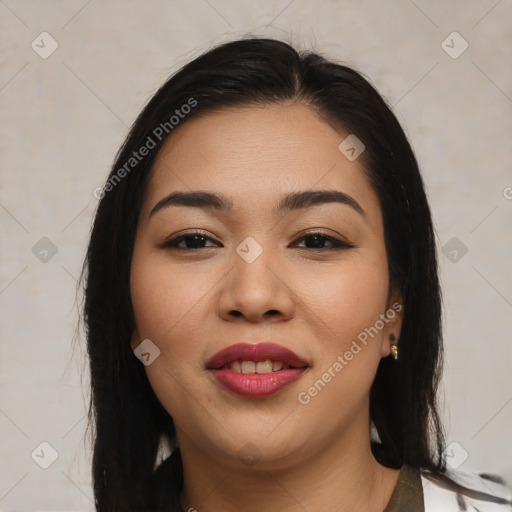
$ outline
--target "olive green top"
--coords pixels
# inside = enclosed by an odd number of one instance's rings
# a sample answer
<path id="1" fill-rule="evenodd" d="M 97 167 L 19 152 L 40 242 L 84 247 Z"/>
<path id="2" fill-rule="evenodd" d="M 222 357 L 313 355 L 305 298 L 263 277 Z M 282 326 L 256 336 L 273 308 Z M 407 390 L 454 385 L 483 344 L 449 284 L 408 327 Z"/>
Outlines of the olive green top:
<path id="1" fill-rule="evenodd" d="M 399 475 L 396 485 L 389 502 L 384 512 L 424 512 L 424 502 L 423 489 L 420 469 L 404 464 L 401 469 Z"/>

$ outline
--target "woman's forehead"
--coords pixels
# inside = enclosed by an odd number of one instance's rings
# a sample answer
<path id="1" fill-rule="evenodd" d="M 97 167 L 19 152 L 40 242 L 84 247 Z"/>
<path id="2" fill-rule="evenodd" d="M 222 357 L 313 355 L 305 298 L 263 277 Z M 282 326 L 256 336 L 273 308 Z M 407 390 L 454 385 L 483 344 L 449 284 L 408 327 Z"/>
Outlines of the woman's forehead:
<path id="1" fill-rule="evenodd" d="M 360 159 L 350 161 L 340 149 L 340 145 L 346 137 L 324 122 L 315 112 L 300 104 L 284 106 L 279 104 L 263 107 L 230 108 L 191 119 L 169 138 L 162 148 L 153 168 L 147 194 L 154 200 L 163 190 L 202 189 L 214 189 L 237 195 L 242 199 L 250 192 L 268 195 L 269 190 L 283 192 L 318 188 L 327 189 L 332 188 L 354 196 L 372 192 Z"/>
<path id="2" fill-rule="evenodd" d="M 340 143 L 347 135 L 335 130 L 320 117 L 316 112 L 300 103 L 280 104 L 261 105 L 225 108 L 214 112 L 202 113 L 185 121 L 172 133 L 160 152 L 159 159 L 171 152 L 174 157 L 185 156 L 189 159 L 211 157 L 227 159 L 252 158 L 257 157 L 261 160 L 267 157 L 274 158 L 287 158 L 293 161 L 309 156 L 313 157 L 319 153 L 329 151 L 333 153 L 337 152 Z"/>

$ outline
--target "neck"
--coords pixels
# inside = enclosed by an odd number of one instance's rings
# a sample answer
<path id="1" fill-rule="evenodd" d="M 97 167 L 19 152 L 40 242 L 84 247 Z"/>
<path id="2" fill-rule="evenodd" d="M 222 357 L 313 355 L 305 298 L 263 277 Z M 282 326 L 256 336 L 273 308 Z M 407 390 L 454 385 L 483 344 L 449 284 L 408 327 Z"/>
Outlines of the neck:
<path id="1" fill-rule="evenodd" d="M 388 503 L 397 480 L 399 471 L 387 468 L 379 464 L 371 453 L 369 431 L 362 434 L 352 433 L 340 437 L 333 443 L 294 464 L 274 470 L 259 470 L 254 467 L 240 468 L 208 456 L 188 439 L 181 435 L 180 446 L 184 470 L 184 486 L 181 498 L 181 503 L 184 511 L 214 512 L 221 510 L 228 512 L 255 512 L 263 510 L 267 512 L 302 512 L 306 510 L 321 510 L 382 512 Z"/>

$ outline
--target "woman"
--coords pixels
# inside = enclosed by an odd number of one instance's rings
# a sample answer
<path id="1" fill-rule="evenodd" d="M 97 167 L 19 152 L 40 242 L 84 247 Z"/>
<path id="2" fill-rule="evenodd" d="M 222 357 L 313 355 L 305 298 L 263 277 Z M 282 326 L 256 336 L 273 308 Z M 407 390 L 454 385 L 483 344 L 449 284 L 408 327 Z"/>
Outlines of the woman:
<path id="1" fill-rule="evenodd" d="M 97 511 L 159 510 L 176 511 L 342 510 L 375 511 L 509 510 L 510 496 L 496 478 L 459 475 L 446 469 L 444 440 L 436 400 L 442 356 L 441 305 L 433 226 L 418 165 L 403 130 L 382 98 L 358 72 L 311 53 L 299 54 L 286 43 L 268 39 L 244 39 L 218 46 L 184 66 L 159 89 L 135 122 L 102 189 L 84 268 L 86 277 L 85 314 L 92 384 L 90 423 L 94 428 L 93 480 Z"/>

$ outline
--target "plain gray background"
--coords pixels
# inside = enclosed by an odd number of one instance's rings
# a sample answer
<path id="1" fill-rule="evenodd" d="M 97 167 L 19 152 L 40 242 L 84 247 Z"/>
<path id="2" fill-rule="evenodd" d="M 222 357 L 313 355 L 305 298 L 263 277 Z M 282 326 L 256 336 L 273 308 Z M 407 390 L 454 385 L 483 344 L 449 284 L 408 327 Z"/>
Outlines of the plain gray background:
<path id="1" fill-rule="evenodd" d="M 512 379 L 511 375 L 512 287 L 512 148 L 511 0 L 453 1 L 293 1 L 178 0 L 174 1 L 110 0 L 28 1 L 0 0 L 0 152 L 1 158 L 0 219 L 2 243 L 0 277 L 0 461 L 0 511 L 93 511 L 90 481 L 90 447 L 84 440 L 88 381 L 84 355 L 71 349 L 77 318 L 75 289 L 96 204 L 94 189 L 103 185 L 114 157 L 137 113 L 170 73 L 212 45 L 249 34 L 275 37 L 346 63 L 365 73 L 390 103 L 411 140 L 423 172 L 437 230 L 445 310 L 446 359 L 442 402 L 452 465 L 462 470 L 493 471 L 512 480 Z"/>

